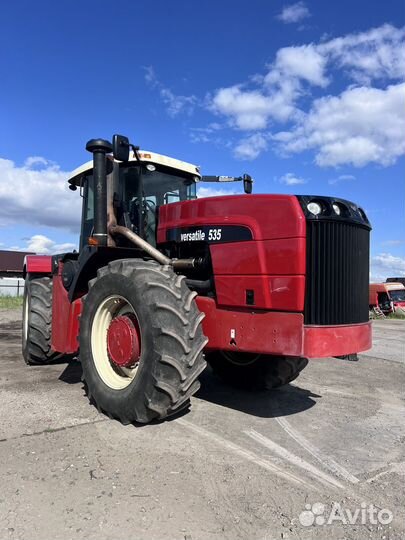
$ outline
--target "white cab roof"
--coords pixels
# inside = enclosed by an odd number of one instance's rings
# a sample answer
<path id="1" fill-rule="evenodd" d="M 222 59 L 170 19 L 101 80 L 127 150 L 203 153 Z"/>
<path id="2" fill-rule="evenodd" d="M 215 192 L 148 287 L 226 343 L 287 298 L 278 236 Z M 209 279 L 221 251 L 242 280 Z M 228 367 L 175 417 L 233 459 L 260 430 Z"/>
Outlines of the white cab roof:
<path id="1" fill-rule="evenodd" d="M 139 150 L 138 153 L 141 161 L 147 163 L 153 163 L 164 166 L 183 171 L 201 178 L 199 168 L 195 165 L 167 156 L 144 150 Z M 92 159 L 74 170 L 68 178 L 68 182 L 72 184 L 79 184 L 82 176 L 93 168 L 93 161 Z M 137 161 L 134 155 L 131 155 L 128 162 L 135 162 Z M 113 158 L 109 156 L 111 160 Z"/>
<path id="2" fill-rule="evenodd" d="M 399 282 L 385 282 L 384 285 L 386 286 L 387 290 L 401 290 L 405 288 L 403 284 Z"/>

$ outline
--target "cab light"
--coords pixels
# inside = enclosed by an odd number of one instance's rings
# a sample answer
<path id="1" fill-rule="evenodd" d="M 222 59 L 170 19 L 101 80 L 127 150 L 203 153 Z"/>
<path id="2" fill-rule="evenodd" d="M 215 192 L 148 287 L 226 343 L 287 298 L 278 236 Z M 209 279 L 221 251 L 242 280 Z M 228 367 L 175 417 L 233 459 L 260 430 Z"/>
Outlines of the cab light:
<path id="1" fill-rule="evenodd" d="M 88 240 L 88 245 L 95 246 L 97 246 L 99 243 L 97 239 L 93 237 L 89 237 Z"/>
<path id="2" fill-rule="evenodd" d="M 367 217 L 363 209 L 362 208 L 358 208 L 358 212 L 363 220 L 366 221 L 367 221 Z"/>

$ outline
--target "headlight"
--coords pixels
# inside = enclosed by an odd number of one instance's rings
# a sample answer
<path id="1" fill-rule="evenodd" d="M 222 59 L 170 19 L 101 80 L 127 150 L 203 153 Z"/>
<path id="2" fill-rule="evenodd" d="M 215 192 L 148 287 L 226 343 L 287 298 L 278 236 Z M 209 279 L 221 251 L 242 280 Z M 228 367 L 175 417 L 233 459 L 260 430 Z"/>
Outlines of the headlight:
<path id="1" fill-rule="evenodd" d="M 151 172 L 155 171 L 156 169 L 155 165 L 154 165 L 150 163 L 146 165 L 146 169 Z"/>
<path id="2" fill-rule="evenodd" d="M 336 215 L 340 216 L 341 214 L 341 209 L 339 205 L 335 203 L 334 202 L 332 206 L 333 208 L 333 209 L 336 214 Z"/>
<path id="3" fill-rule="evenodd" d="M 308 211 L 315 215 L 319 215 L 322 211 L 322 208 L 320 204 L 316 202 L 309 202 L 307 206 Z"/>

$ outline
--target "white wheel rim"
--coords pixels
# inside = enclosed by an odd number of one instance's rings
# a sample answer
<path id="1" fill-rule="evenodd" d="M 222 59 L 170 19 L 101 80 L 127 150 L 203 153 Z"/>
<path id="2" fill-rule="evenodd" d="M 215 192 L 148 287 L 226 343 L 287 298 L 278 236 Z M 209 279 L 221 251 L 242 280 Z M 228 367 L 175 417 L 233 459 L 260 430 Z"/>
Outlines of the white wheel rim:
<path id="1" fill-rule="evenodd" d="M 138 370 L 139 362 L 133 367 L 120 367 L 112 362 L 109 357 L 107 347 L 107 335 L 108 329 L 113 318 L 130 313 L 137 316 L 132 306 L 124 297 L 117 295 L 112 295 L 104 299 L 99 306 L 94 316 L 91 328 L 91 346 L 92 354 L 95 366 L 100 377 L 106 385 L 115 390 L 121 390 L 127 387 L 134 379 Z"/>

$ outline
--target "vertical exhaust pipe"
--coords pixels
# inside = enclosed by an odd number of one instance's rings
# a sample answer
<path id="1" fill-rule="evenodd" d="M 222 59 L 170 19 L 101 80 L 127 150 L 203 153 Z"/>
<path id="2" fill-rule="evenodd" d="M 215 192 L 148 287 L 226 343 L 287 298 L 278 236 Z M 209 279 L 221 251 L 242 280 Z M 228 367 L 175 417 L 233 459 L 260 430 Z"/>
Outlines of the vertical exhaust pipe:
<path id="1" fill-rule="evenodd" d="M 92 139 L 86 143 L 86 150 L 93 154 L 93 172 L 94 194 L 94 231 L 92 236 L 97 240 L 99 246 L 107 246 L 108 235 L 107 228 L 107 192 L 106 169 L 106 154 L 112 152 L 112 147 L 111 143 L 103 139 Z"/>

